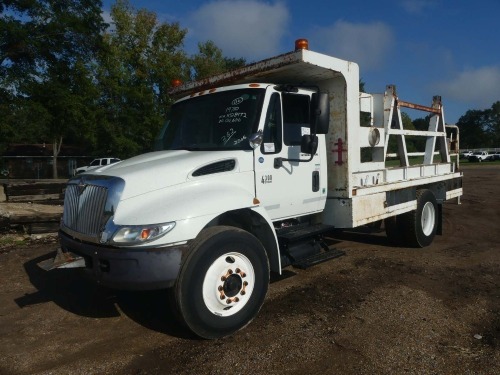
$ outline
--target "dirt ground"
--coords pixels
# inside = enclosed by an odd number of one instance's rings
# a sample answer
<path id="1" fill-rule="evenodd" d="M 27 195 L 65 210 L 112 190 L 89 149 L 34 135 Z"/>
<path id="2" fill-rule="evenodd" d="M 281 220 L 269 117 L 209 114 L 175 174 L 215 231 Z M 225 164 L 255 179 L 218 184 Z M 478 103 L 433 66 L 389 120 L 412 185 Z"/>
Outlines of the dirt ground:
<path id="1" fill-rule="evenodd" d="M 500 374 L 500 166 L 481 165 L 464 168 L 464 195 L 461 205 L 446 203 L 444 210 L 444 235 L 437 237 L 432 246 L 418 250 L 390 246 L 384 233 L 345 233 L 329 239 L 331 245 L 346 252 L 346 256 L 303 270 L 288 268 L 281 277 L 274 277 L 265 303 L 259 315 L 248 327 L 226 339 L 211 341 L 197 339 L 172 320 L 165 292 L 119 292 L 97 286 L 81 279 L 74 270 L 62 270 L 46 273 L 35 265 L 51 256 L 57 245 L 54 238 L 43 238 L 17 244 L 3 245 L 0 249 L 0 374 L 7 374 L 265 374 L 306 374 L 311 373 L 380 374 Z"/>

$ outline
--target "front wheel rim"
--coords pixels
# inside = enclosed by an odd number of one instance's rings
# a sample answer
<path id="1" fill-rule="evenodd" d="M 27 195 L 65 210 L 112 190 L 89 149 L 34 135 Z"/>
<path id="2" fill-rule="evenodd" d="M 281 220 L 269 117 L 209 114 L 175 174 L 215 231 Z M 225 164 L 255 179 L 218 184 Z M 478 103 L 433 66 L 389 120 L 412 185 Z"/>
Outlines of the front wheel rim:
<path id="1" fill-rule="evenodd" d="M 424 235 L 429 236 L 431 235 L 434 229 L 435 223 L 435 209 L 434 205 L 430 202 L 427 202 L 424 206 L 422 210 L 421 221 L 422 230 L 424 234 Z"/>
<path id="2" fill-rule="evenodd" d="M 236 252 L 231 252 L 220 256 L 214 261 L 208 269 L 204 277 L 202 290 L 203 294 L 203 300 L 209 311 L 218 316 L 225 317 L 233 315 L 245 307 L 251 297 L 255 284 L 255 270 L 250 260 L 243 254 Z"/>

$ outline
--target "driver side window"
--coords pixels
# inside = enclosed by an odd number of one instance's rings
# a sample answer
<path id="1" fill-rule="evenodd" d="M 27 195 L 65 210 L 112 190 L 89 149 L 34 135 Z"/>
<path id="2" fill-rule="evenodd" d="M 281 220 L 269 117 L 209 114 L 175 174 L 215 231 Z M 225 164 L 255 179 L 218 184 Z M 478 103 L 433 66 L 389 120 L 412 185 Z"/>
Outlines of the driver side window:
<path id="1" fill-rule="evenodd" d="M 285 93 L 283 96 L 283 106 L 284 128 L 283 135 L 284 133 L 284 141 L 285 145 L 301 145 L 301 140 L 303 134 L 310 134 L 310 115 L 309 111 L 310 107 L 310 97 L 306 95 L 294 94 L 289 94 Z"/>
<path id="2" fill-rule="evenodd" d="M 264 154 L 271 154 L 280 152 L 282 148 L 282 135 L 281 104 L 280 95 L 277 93 L 273 93 L 270 100 L 263 131 L 263 141 L 261 147 L 261 152 Z"/>

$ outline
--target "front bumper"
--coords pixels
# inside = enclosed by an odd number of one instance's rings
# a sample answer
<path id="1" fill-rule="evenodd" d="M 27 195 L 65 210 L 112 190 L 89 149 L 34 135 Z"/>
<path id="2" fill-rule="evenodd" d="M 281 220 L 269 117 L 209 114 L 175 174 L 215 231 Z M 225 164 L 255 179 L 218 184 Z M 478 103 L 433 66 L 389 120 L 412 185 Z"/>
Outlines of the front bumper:
<path id="1" fill-rule="evenodd" d="M 161 289 L 173 286 L 179 272 L 183 253 L 187 251 L 187 245 L 182 245 L 163 248 L 150 249 L 136 248 L 115 248 L 86 243 L 76 240 L 61 231 L 59 233 L 61 247 L 64 252 L 69 252 L 82 257 L 85 262 L 84 273 L 98 283 L 115 289 L 134 290 L 146 290 Z"/>

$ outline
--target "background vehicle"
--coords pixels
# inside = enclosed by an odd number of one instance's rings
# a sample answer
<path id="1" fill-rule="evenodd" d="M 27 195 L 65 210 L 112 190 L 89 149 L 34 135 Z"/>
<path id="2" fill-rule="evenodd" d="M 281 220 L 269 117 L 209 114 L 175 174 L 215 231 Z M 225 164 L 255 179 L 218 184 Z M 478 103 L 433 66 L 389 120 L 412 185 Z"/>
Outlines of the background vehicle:
<path id="1" fill-rule="evenodd" d="M 359 67 L 354 63 L 309 51 L 305 40 L 298 40 L 295 51 L 204 80 L 178 87 L 171 93 L 179 98 L 172 107 L 170 116 L 157 141 L 158 151 L 142 155 L 73 178 L 68 183 L 60 232 L 61 250 L 53 263 L 44 265 L 46 269 L 70 266 L 81 267 L 100 284 L 123 289 L 170 288 L 174 308 L 187 327 L 201 337 L 214 338 L 229 335 L 248 324 L 258 312 L 266 295 L 271 271 L 279 273 L 289 265 L 305 268 L 343 254 L 325 245 L 321 235 L 334 229 L 353 228 L 383 220 L 390 240 L 403 246 L 422 247 L 430 245 L 435 235 L 441 233 L 442 203 L 462 195 L 462 176 L 450 155 L 441 99 L 435 96 L 430 107 L 400 101 L 392 84 L 381 94 L 359 93 Z M 400 110 L 403 106 L 432 113 L 427 131 L 404 129 Z M 405 136 L 425 136 L 425 151 L 407 153 Z M 387 152 L 389 143 L 394 138 L 399 152 L 393 156 Z M 410 164 L 411 156 L 424 156 L 421 164 Z M 385 162 L 391 157 L 397 158 L 398 165 L 390 168 Z M 365 123 L 360 121 L 362 111 L 369 120 Z"/>
<path id="2" fill-rule="evenodd" d="M 470 157 L 473 153 L 472 151 L 465 151 L 461 153 L 460 157 L 462 158 L 466 158 Z"/>
<path id="3" fill-rule="evenodd" d="M 481 162 L 487 160 L 488 156 L 489 155 L 487 151 L 478 151 L 476 152 L 475 152 L 468 158 L 469 162 Z"/>
<path id="4" fill-rule="evenodd" d="M 99 159 L 95 159 L 89 164 L 91 165 L 80 167 L 75 169 L 75 175 L 78 174 L 89 171 L 94 169 L 121 161 L 120 159 L 116 158 L 97 158 Z"/>
<path id="5" fill-rule="evenodd" d="M 499 151 L 492 153 L 488 155 L 487 160 L 490 161 L 495 161 L 500 160 L 500 151 Z"/>

